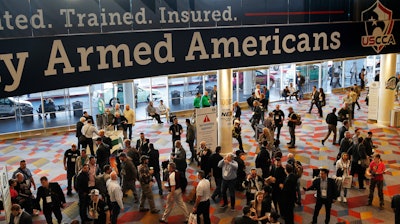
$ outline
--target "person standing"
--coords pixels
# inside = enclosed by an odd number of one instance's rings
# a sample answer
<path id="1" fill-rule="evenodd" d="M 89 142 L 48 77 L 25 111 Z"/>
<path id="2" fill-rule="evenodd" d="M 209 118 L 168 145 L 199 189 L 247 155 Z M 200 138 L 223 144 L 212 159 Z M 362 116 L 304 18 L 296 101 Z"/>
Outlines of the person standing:
<path id="1" fill-rule="evenodd" d="M 393 210 L 395 214 L 395 222 L 396 224 L 400 223 L 400 195 L 398 194 L 396 195 L 394 195 L 391 202 L 391 207 Z"/>
<path id="2" fill-rule="evenodd" d="M 118 181 L 118 177 L 117 173 L 114 171 L 110 173 L 110 180 L 107 181 L 107 190 L 110 197 L 111 207 L 111 223 L 113 224 L 117 224 L 117 221 L 119 213 L 124 211 L 124 205 L 122 200 L 123 198 L 123 194 L 121 188 L 121 187 Z"/>
<path id="3" fill-rule="evenodd" d="M 360 70 L 362 71 L 359 73 L 360 85 L 361 90 L 364 90 L 365 86 L 365 81 L 366 69 L 364 68 Z"/>
<path id="4" fill-rule="evenodd" d="M 133 163 L 136 167 L 140 165 L 140 157 L 141 155 L 139 151 L 135 148 L 131 146 L 131 141 L 130 139 L 126 139 L 125 141 L 124 139 L 125 151 L 129 159 L 130 157 Z"/>
<path id="5" fill-rule="evenodd" d="M 240 122 L 241 113 L 241 109 L 239 105 L 238 101 L 235 101 L 233 104 L 233 112 L 234 120 L 239 120 Z"/>
<path id="6" fill-rule="evenodd" d="M 256 101 L 253 101 L 253 114 L 251 118 L 251 126 L 254 131 L 254 138 L 258 137 L 257 136 L 257 127 L 260 122 L 262 114 L 262 110 L 260 106 L 260 104 L 258 100 L 254 100 Z"/>
<path id="7" fill-rule="evenodd" d="M 79 121 L 76 124 L 76 131 L 77 143 L 78 149 L 80 149 L 82 144 L 79 142 L 79 138 L 82 134 L 82 132 L 81 132 L 83 125 L 84 127 L 84 121 L 85 123 L 86 119 L 85 117 L 81 117 Z"/>
<path id="8" fill-rule="evenodd" d="M 209 213 L 210 215 L 210 193 L 211 189 L 209 179 L 208 181 L 205 177 L 206 173 L 202 170 L 199 170 L 197 176 L 199 180 L 199 182 L 196 188 L 196 198 L 195 203 L 193 207 L 193 213 L 197 214 L 197 224 L 201 224 L 202 223 L 200 217 L 202 214 L 203 218 L 203 223 L 205 224 L 209 224 L 211 223 Z"/>
<path id="9" fill-rule="evenodd" d="M 337 117 L 335 113 L 336 113 L 336 108 L 333 108 L 331 113 L 328 114 L 326 118 L 326 122 L 328 125 L 328 132 L 324 139 L 322 140 L 321 141 L 321 142 L 323 146 L 325 142 L 329 137 L 330 135 L 333 131 L 334 136 L 333 137 L 333 145 L 337 145 L 338 143 L 336 142 L 337 132 Z"/>
<path id="10" fill-rule="evenodd" d="M 145 138 L 145 136 L 143 132 L 140 133 L 140 137 L 137 141 L 136 145 L 136 149 L 139 151 L 140 155 L 146 155 L 148 154 L 149 146 L 149 139 L 147 138 Z"/>
<path id="11" fill-rule="evenodd" d="M 241 131 L 240 120 L 235 120 L 234 122 L 234 126 L 232 128 L 232 137 L 236 139 L 237 139 L 239 146 L 239 150 L 240 150 L 244 152 L 242 140 L 241 135 Z"/>
<path id="12" fill-rule="evenodd" d="M 140 159 L 141 163 L 138 168 L 139 176 L 139 181 L 141 186 L 142 192 L 140 200 L 139 212 L 147 212 L 149 209 L 148 209 L 144 207 L 146 199 L 148 200 L 150 207 L 150 211 L 154 214 L 159 212 L 159 211 L 155 206 L 152 190 L 151 188 L 152 184 L 152 176 L 154 173 L 154 168 L 150 169 L 149 169 L 148 165 L 149 161 L 149 157 L 147 155 L 143 155 Z"/>
<path id="13" fill-rule="evenodd" d="M 10 217 L 9 224 L 32 224 L 32 216 L 28 213 L 26 211 L 22 210 L 20 205 L 18 204 L 13 204 L 11 207 L 11 213 Z"/>
<path id="14" fill-rule="evenodd" d="M 90 195 L 90 200 L 88 204 L 88 211 L 89 217 L 93 220 L 93 224 L 107 224 L 111 223 L 109 206 L 107 204 L 103 199 L 100 199 L 100 193 L 98 189 L 92 189 L 89 195 Z"/>
<path id="15" fill-rule="evenodd" d="M 290 136 L 291 139 L 289 143 L 286 143 L 289 145 L 288 148 L 295 148 L 295 138 L 296 140 L 295 133 L 295 128 L 297 120 L 297 116 L 294 112 L 292 107 L 289 107 L 288 109 L 289 113 L 288 118 L 288 124 Z"/>
<path id="16" fill-rule="evenodd" d="M 93 124 L 94 121 L 93 116 L 89 115 L 87 111 L 84 111 L 83 114 L 84 119 L 85 117 L 85 121 L 91 120 Z"/>
<path id="17" fill-rule="evenodd" d="M 323 169 L 320 169 L 320 177 L 315 179 L 310 187 L 306 188 L 304 186 L 304 191 L 315 190 L 317 191 L 317 196 L 316 203 L 313 215 L 313 219 L 312 223 L 317 224 L 319 220 L 317 220 L 320 210 L 322 207 L 322 205 L 325 205 L 325 215 L 326 213 L 325 223 L 328 224 L 330 223 L 330 216 L 332 203 L 335 201 L 338 194 L 337 189 L 337 187 L 334 179 L 328 177 L 329 170 L 325 168 L 321 168 Z"/>
<path id="18" fill-rule="evenodd" d="M 86 149 L 81 149 L 81 151 L 80 156 L 77 157 L 75 165 L 75 171 L 76 175 L 80 172 L 84 164 L 88 164 L 89 162 L 89 157 L 86 152 Z M 76 181 L 75 179 L 74 181 Z"/>
<path id="19" fill-rule="evenodd" d="M 219 161 L 223 160 L 223 158 L 220 154 L 221 150 L 221 146 L 217 146 L 215 150 L 215 153 L 211 155 L 209 161 L 210 159 L 211 174 L 214 178 L 216 186 L 216 187 L 211 197 L 215 203 L 215 199 L 218 195 L 219 199 L 221 196 L 221 192 L 222 176 L 222 168 L 218 167 L 218 165 Z"/>
<path id="20" fill-rule="evenodd" d="M 176 169 L 183 173 L 187 172 L 186 171 L 187 166 L 186 157 L 186 152 L 184 148 L 183 148 L 180 140 L 177 140 L 175 143 L 175 152 L 171 153 L 171 160 L 175 163 L 176 167 Z"/>
<path id="21" fill-rule="evenodd" d="M 124 139 L 127 139 L 127 123 L 128 121 L 125 116 L 124 116 L 118 112 L 117 112 L 113 115 L 115 116 L 114 119 L 113 123 L 117 130 L 121 130 L 123 133 Z"/>
<path id="22" fill-rule="evenodd" d="M 321 119 L 323 116 L 323 114 L 322 107 L 326 105 L 326 96 L 323 90 L 323 88 L 319 88 L 319 96 L 317 104 L 319 115 Z"/>
<path id="23" fill-rule="evenodd" d="M 67 172 L 67 194 L 68 196 L 72 195 L 72 180 L 75 174 L 76 174 L 75 170 L 77 158 L 80 156 L 79 150 L 78 152 L 77 147 L 75 144 L 72 144 L 71 147 L 72 148 L 65 151 L 63 160 L 64 168 Z"/>
<path id="24" fill-rule="evenodd" d="M 170 174 L 168 179 L 169 191 L 170 191 L 167 197 L 166 208 L 163 214 L 161 219 L 158 221 L 161 223 L 168 223 L 167 221 L 170 214 L 171 213 L 175 203 L 179 206 L 182 211 L 183 211 L 186 222 L 187 222 L 189 214 L 189 213 L 185 204 L 182 197 L 181 180 L 180 181 L 181 175 L 180 177 L 179 171 L 176 170 L 176 165 L 172 162 L 168 164 L 168 170 Z"/>
<path id="25" fill-rule="evenodd" d="M 131 109 L 129 104 L 126 104 L 125 107 L 125 109 L 123 113 L 125 118 L 127 119 L 127 123 L 126 125 L 128 133 L 129 131 L 128 138 L 131 139 L 132 139 L 132 127 L 135 126 L 135 120 L 136 122 L 135 114 L 134 110 Z"/>
<path id="26" fill-rule="evenodd" d="M 342 183 L 344 179 L 350 175 L 350 163 L 349 156 L 347 152 L 343 152 L 341 155 L 341 157 L 336 163 L 336 171 L 337 169 L 336 176 L 336 177 L 341 179 L 340 180 L 339 182 Z M 337 201 L 342 201 L 345 203 L 347 203 L 347 197 L 346 199 L 347 193 L 347 188 L 344 188 L 341 183 L 338 187 L 338 194 Z M 343 196 L 341 196 L 341 191 L 343 188 Z"/>
<path id="27" fill-rule="evenodd" d="M 257 192 L 263 190 L 263 185 L 264 179 L 261 177 L 257 175 L 257 170 L 254 168 L 252 168 L 250 172 L 250 174 L 248 174 L 246 179 L 241 183 L 244 189 L 246 189 L 246 205 L 250 205 L 252 200 L 254 200 Z"/>
<path id="28" fill-rule="evenodd" d="M 311 94 L 311 103 L 310 108 L 308 112 L 309 113 L 311 113 L 313 106 L 316 105 L 319 111 L 319 103 L 318 105 L 319 99 L 319 92 L 317 91 L 317 87 L 315 86 L 313 86 L 313 90 Z"/>
<path id="29" fill-rule="evenodd" d="M 196 152 L 194 148 L 194 144 L 196 132 L 194 125 L 191 124 L 190 119 L 186 119 L 187 130 L 186 135 L 186 142 L 188 143 L 191 153 L 191 161 L 192 163 L 195 159 L 197 162 Z"/>
<path id="30" fill-rule="evenodd" d="M 338 142 L 340 145 L 342 140 L 345 136 L 345 132 L 348 131 L 349 131 L 349 129 L 350 125 L 348 120 L 344 120 L 343 122 L 343 126 L 339 129 L 339 140 Z"/>
<path id="31" fill-rule="evenodd" d="M 134 202 L 137 203 L 139 202 L 138 196 L 136 191 L 135 182 L 138 176 L 137 168 L 136 167 L 131 160 L 127 157 L 126 153 L 122 152 L 119 156 L 120 161 L 121 159 L 122 165 L 121 169 L 122 183 L 122 190 L 125 195 L 128 190 L 132 190 L 134 197 Z"/>
<path id="32" fill-rule="evenodd" d="M 174 145 L 175 147 L 175 141 L 180 140 L 181 140 L 181 135 L 183 132 L 183 128 L 178 122 L 178 118 L 175 117 L 172 124 L 169 129 L 169 134 L 171 134 L 172 138 L 172 152 L 175 152 Z"/>
<path id="33" fill-rule="evenodd" d="M 296 197 L 297 176 L 294 173 L 294 166 L 287 164 L 285 168 L 287 176 L 283 184 L 280 184 L 279 186 L 281 190 L 281 197 L 279 201 L 279 207 L 281 215 L 285 221 L 286 224 L 294 224 L 294 212 L 293 210 L 295 205 Z"/>
<path id="34" fill-rule="evenodd" d="M 66 202 L 64 194 L 59 184 L 55 182 L 49 183 L 48 178 L 44 176 L 39 179 L 42 185 L 42 186 L 39 187 L 37 192 L 37 196 L 38 204 L 42 199 L 43 211 L 44 215 L 48 224 L 52 224 L 52 214 L 53 212 L 59 224 L 63 223 L 62 222 L 62 218 L 61 208 L 64 208 Z"/>
<path id="35" fill-rule="evenodd" d="M 268 141 L 264 140 L 262 144 L 259 152 L 257 156 L 256 157 L 255 164 L 256 168 L 260 168 L 262 172 L 262 177 L 265 178 L 269 177 L 270 176 L 270 172 L 271 158 L 270 153 L 267 151 Z"/>
<path id="36" fill-rule="evenodd" d="M 353 137 L 353 142 L 354 146 L 349 150 L 349 155 L 350 155 L 352 159 L 351 168 L 351 174 L 354 178 L 354 174 L 356 174 L 357 172 L 359 188 L 361 190 L 365 190 L 364 183 L 366 167 L 361 166 L 361 160 L 367 158 L 367 155 L 365 151 L 365 147 L 363 143 L 363 137 L 359 137 L 356 143 L 355 139 L 356 133 Z"/>
<path id="37" fill-rule="evenodd" d="M 160 174 L 161 169 L 160 168 L 159 155 L 159 151 L 156 149 L 155 149 L 153 144 L 151 142 L 149 145 L 149 151 L 148 155 L 149 157 L 149 161 L 148 165 L 149 167 L 154 169 L 154 173 L 151 175 L 155 177 L 155 179 L 156 179 L 159 191 L 159 195 L 161 195 L 163 194 L 162 185 Z"/>
<path id="38" fill-rule="evenodd" d="M 198 92 L 195 97 L 194 100 L 193 104 L 194 108 L 200 108 L 201 106 L 201 94 L 202 93 Z"/>
<path id="39" fill-rule="evenodd" d="M 302 75 L 301 74 L 299 70 L 297 73 L 296 79 L 296 83 L 298 90 L 298 97 L 299 99 L 303 99 L 303 86 L 305 83 L 305 77 Z"/>
<path id="40" fill-rule="evenodd" d="M 96 153 L 97 163 L 101 171 L 100 170 L 101 174 L 103 172 L 102 170 L 104 166 L 110 164 L 109 160 L 110 156 L 110 146 L 104 143 L 103 142 L 101 137 L 99 137 L 96 139 L 97 149 Z"/>
<path id="41" fill-rule="evenodd" d="M 200 148 L 198 154 L 198 155 L 200 159 L 200 167 L 205 173 L 206 177 L 209 176 L 209 175 L 211 171 L 210 162 L 209 164 L 209 159 L 212 153 L 210 149 L 206 146 L 206 142 L 205 141 L 201 141 L 200 144 Z"/>
<path id="42" fill-rule="evenodd" d="M 281 129 L 283 125 L 283 121 L 285 116 L 284 112 L 281 110 L 280 109 L 280 105 L 278 104 L 277 103 L 276 108 L 273 112 L 274 123 L 277 130 L 277 135 L 276 139 L 279 140 L 280 136 Z"/>
<path id="43" fill-rule="evenodd" d="M 99 134 L 97 128 L 92 124 L 92 120 L 90 119 L 86 121 L 86 123 L 82 128 L 81 133 L 86 137 L 86 141 L 82 144 L 84 150 L 85 149 L 89 146 L 91 154 L 91 155 L 95 155 L 93 145 L 93 135 L 96 134 L 98 135 Z"/>
<path id="44" fill-rule="evenodd" d="M 203 108 L 208 107 L 212 106 L 210 105 L 210 101 L 211 101 L 209 96 L 208 95 L 208 91 L 205 91 L 203 96 L 201 98 L 201 105 Z"/>
<path id="45" fill-rule="evenodd" d="M 256 85 L 255 94 L 255 98 L 256 100 L 260 100 L 261 98 L 261 88 L 260 84 L 258 84 Z"/>
<path id="46" fill-rule="evenodd" d="M 373 159 L 368 168 L 368 172 L 371 174 L 370 185 L 369 189 L 370 189 L 368 200 L 368 205 L 372 205 L 375 187 L 377 187 L 378 195 L 380 200 L 380 204 L 379 209 L 382 210 L 384 209 L 383 185 L 383 181 L 384 181 L 383 175 L 385 171 L 385 166 L 381 159 L 381 158 L 380 154 L 374 154 Z"/>
<path id="47" fill-rule="evenodd" d="M 232 211 L 236 210 L 235 209 L 235 187 L 237 176 L 238 163 L 233 159 L 234 155 L 231 153 L 226 155 L 224 159 L 219 161 L 218 166 L 218 167 L 222 168 L 222 189 L 223 205 L 220 207 L 224 208 L 228 205 L 227 194 L 227 190 L 229 189 L 231 208 Z"/>
<path id="48" fill-rule="evenodd" d="M 217 85 L 215 85 L 214 84 L 213 89 L 210 94 L 211 94 L 211 98 L 212 106 L 216 106 L 217 104 Z"/>
<path id="49" fill-rule="evenodd" d="M 89 200 L 88 195 L 90 193 L 89 184 L 89 164 L 84 164 L 81 170 L 76 179 L 77 183 L 76 183 L 79 199 L 79 212 L 82 223 L 89 221 L 89 219 L 87 215 L 87 211 L 88 201 Z"/>

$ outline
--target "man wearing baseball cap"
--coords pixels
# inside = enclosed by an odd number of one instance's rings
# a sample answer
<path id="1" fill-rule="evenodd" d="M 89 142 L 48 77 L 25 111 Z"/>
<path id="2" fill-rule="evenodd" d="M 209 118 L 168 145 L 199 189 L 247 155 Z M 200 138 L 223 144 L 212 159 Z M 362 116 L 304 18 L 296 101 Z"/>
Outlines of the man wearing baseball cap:
<path id="1" fill-rule="evenodd" d="M 103 199 L 100 199 L 100 194 L 99 190 L 96 189 L 92 189 L 89 195 L 90 195 L 90 201 L 88 207 L 88 213 L 90 218 L 92 219 L 94 224 L 107 224 L 111 223 L 110 216 L 109 206 L 107 204 Z"/>
<path id="2" fill-rule="evenodd" d="M 153 195 L 151 188 L 152 184 L 152 175 L 154 172 L 153 166 L 149 169 L 148 165 L 149 159 L 150 158 L 146 155 L 142 155 L 140 159 L 141 163 L 138 167 L 139 175 L 139 179 L 142 190 L 142 192 L 140 200 L 140 207 L 139 211 L 142 212 L 146 212 L 150 209 L 144 208 L 145 200 L 147 199 L 149 203 L 151 212 L 152 213 L 154 214 L 159 212 L 160 210 L 156 209 L 155 206 Z"/>

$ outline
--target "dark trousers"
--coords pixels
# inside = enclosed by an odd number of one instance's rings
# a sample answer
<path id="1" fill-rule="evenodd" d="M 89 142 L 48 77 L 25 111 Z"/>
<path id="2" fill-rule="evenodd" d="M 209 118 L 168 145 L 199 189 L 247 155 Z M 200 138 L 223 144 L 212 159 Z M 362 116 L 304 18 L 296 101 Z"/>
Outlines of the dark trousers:
<path id="1" fill-rule="evenodd" d="M 86 194 L 80 193 L 79 194 L 79 212 L 82 223 L 83 223 L 88 220 L 87 212 L 88 202 L 88 196 Z"/>
<path id="2" fill-rule="evenodd" d="M 160 171 L 156 172 L 154 172 L 153 176 L 154 176 L 157 182 L 158 187 L 159 191 L 160 192 L 162 193 L 163 192 L 162 188 L 162 184 L 160 175 Z"/>
<path id="3" fill-rule="evenodd" d="M 251 201 L 254 200 L 255 200 L 255 194 L 248 191 L 246 191 L 246 205 L 251 205 Z"/>
<path id="4" fill-rule="evenodd" d="M 327 140 L 331 133 L 333 132 L 334 136 L 333 138 L 333 142 L 334 144 L 336 143 L 337 133 L 337 128 L 336 126 L 332 124 L 328 124 L 328 132 L 324 139 L 323 139 L 324 141 Z"/>
<path id="5" fill-rule="evenodd" d="M 95 155 L 94 152 L 93 139 L 91 138 L 86 138 L 86 140 L 82 145 L 83 149 L 86 149 L 87 146 L 89 146 L 91 154 L 91 155 Z"/>
<path id="6" fill-rule="evenodd" d="M 216 189 L 214 191 L 212 195 L 213 198 L 217 196 L 221 197 L 219 196 L 221 196 L 221 192 L 222 178 L 220 177 L 216 177 L 214 176 L 215 181 L 216 185 Z"/>
<path id="7" fill-rule="evenodd" d="M 283 202 L 279 202 L 279 207 L 281 215 L 285 222 L 285 224 L 294 224 L 294 204 L 290 204 Z"/>
<path id="8" fill-rule="evenodd" d="M 369 196 L 369 203 L 372 203 L 374 194 L 375 186 L 377 187 L 379 199 L 380 199 L 380 206 L 383 206 L 384 204 L 383 187 L 383 181 L 378 181 L 371 178 L 370 183 L 370 184 L 369 191 L 370 189 Z"/>
<path id="9" fill-rule="evenodd" d="M 200 224 L 201 224 L 200 214 L 201 215 L 203 215 L 204 224 L 209 224 L 211 223 L 209 214 L 210 212 L 210 200 L 206 200 L 208 201 L 201 202 L 198 204 L 197 211 L 197 223 Z"/>
<path id="10" fill-rule="evenodd" d="M 188 146 L 189 144 L 190 151 L 192 155 L 191 158 L 192 163 L 194 159 L 195 160 L 198 162 L 198 161 L 194 147 L 194 140 L 187 140 Z"/>
<path id="11" fill-rule="evenodd" d="M 316 105 L 317 105 L 318 111 L 320 117 L 323 117 L 322 104 L 321 100 L 320 102 L 319 100 Z"/>
<path id="12" fill-rule="evenodd" d="M 118 214 L 119 216 L 120 211 L 120 207 L 117 202 L 111 202 L 111 223 L 113 224 L 117 224 Z"/>
<path id="13" fill-rule="evenodd" d="M 295 144 L 295 127 L 293 127 L 289 126 L 289 131 L 291 140 L 290 141 L 291 144 L 289 145 L 294 146 Z"/>
<path id="14" fill-rule="evenodd" d="M 127 132 L 128 130 L 129 134 L 128 138 L 131 139 L 132 139 L 132 124 L 127 124 L 126 126 L 127 128 Z"/>
<path id="15" fill-rule="evenodd" d="M 354 120 L 354 114 L 356 102 L 353 102 L 352 105 L 351 115 Z"/>
<path id="16" fill-rule="evenodd" d="M 70 192 L 72 191 L 72 180 L 75 174 L 75 167 L 73 167 L 73 169 L 68 167 L 67 172 L 67 191 Z"/>
<path id="17" fill-rule="evenodd" d="M 328 224 L 330 223 L 330 217 L 331 207 L 332 203 L 331 200 L 321 198 L 317 198 L 317 199 L 313 216 L 313 219 L 312 223 L 314 224 L 318 223 L 317 220 L 320 210 L 322 207 L 322 205 L 325 205 L 326 214 L 325 223 Z"/>
<path id="18" fill-rule="evenodd" d="M 280 135 L 280 134 L 282 126 L 281 125 L 277 125 L 279 126 L 276 126 L 277 132 L 277 138 L 279 141 Z"/>
<path id="19" fill-rule="evenodd" d="M 226 205 L 228 204 L 227 195 L 227 190 L 229 189 L 230 198 L 231 208 L 234 209 L 235 205 L 235 187 L 236 179 L 230 180 L 224 180 L 223 178 L 222 183 L 222 194 L 224 205 Z"/>
<path id="20" fill-rule="evenodd" d="M 236 138 L 239 144 L 239 148 L 241 151 L 245 151 L 243 149 L 243 145 L 241 136 L 240 135 Z"/>
<path id="21" fill-rule="evenodd" d="M 262 172 L 262 176 L 264 179 L 269 177 L 270 175 L 270 173 L 269 166 L 267 165 L 261 167 Z"/>
<path id="22" fill-rule="evenodd" d="M 318 111 L 320 107 L 319 106 L 318 102 L 317 102 L 313 100 L 311 102 L 310 110 L 309 108 L 309 113 L 311 113 L 313 106 L 316 105 L 316 106 L 318 109 Z"/>
<path id="23" fill-rule="evenodd" d="M 350 174 L 354 176 L 354 174 L 357 174 L 358 178 L 359 186 L 360 190 L 362 188 L 364 188 L 364 184 L 365 174 L 366 168 L 364 168 L 357 164 L 357 161 L 353 161 L 351 166 L 351 170 Z"/>
<path id="24" fill-rule="evenodd" d="M 83 147 L 83 144 L 79 143 L 79 138 L 77 138 L 77 145 L 76 143 L 77 147 L 78 150 L 82 148 L 80 147 Z"/>
<path id="25" fill-rule="evenodd" d="M 149 115 L 152 117 L 156 119 L 158 123 L 162 123 L 160 119 L 160 115 L 158 114 L 154 114 L 153 116 Z"/>
<path id="26" fill-rule="evenodd" d="M 62 222 L 62 215 L 60 207 L 56 206 L 54 207 L 44 207 L 43 210 L 44 215 L 46 219 L 47 224 L 52 224 L 52 214 L 53 212 L 59 224 L 63 223 Z"/>

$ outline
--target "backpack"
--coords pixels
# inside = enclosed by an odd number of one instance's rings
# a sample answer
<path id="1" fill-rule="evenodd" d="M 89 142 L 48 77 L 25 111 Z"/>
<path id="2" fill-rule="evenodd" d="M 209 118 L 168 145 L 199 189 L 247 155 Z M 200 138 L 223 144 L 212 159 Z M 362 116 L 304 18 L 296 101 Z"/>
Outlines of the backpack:
<path id="1" fill-rule="evenodd" d="M 302 125 L 301 115 L 296 113 L 294 113 L 296 116 L 296 121 L 294 122 L 296 126 L 297 125 L 299 125 L 297 126 Z"/>
<path id="2" fill-rule="evenodd" d="M 186 176 L 184 172 L 176 171 L 175 172 L 175 177 L 176 185 L 176 189 L 180 188 L 182 191 L 182 193 L 185 193 L 187 185 L 188 185 L 188 182 Z"/>
<path id="3" fill-rule="evenodd" d="M 299 178 L 302 177 L 303 171 L 303 167 L 300 161 L 296 161 L 294 165 L 295 167 L 295 173 Z"/>

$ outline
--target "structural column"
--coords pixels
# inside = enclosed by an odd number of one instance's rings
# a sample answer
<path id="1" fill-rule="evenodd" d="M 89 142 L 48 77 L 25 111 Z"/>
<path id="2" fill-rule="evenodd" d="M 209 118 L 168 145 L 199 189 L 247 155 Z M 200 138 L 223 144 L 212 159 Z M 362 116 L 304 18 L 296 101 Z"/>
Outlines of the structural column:
<path id="1" fill-rule="evenodd" d="M 394 107 L 395 94 L 394 89 L 389 88 L 393 86 L 393 82 L 395 86 L 396 62 L 396 54 L 387 54 L 381 55 L 380 64 L 380 81 L 379 96 L 378 123 L 382 125 L 389 126 L 390 122 L 391 111 Z"/>
<path id="2" fill-rule="evenodd" d="M 233 84 L 232 75 L 232 69 L 225 69 L 223 70 L 218 70 L 218 83 L 217 81 L 218 89 L 217 101 L 218 132 L 218 145 L 222 147 L 221 154 L 232 153 L 232 94 L 232 82 Z"/>
<path id="3" fill-rule="evenodd" d="M 251 94 L 253 90 L 254 85 L 253 78 L 253 72 L 251 71 L 243 71 L 243 94 L 246 95 L 251 95 Z M 239 75 L 239 79 L 240 81 L 240 77 Z M 236 73 L 239 74 L 239 73 L 240 72 Z"/>

